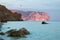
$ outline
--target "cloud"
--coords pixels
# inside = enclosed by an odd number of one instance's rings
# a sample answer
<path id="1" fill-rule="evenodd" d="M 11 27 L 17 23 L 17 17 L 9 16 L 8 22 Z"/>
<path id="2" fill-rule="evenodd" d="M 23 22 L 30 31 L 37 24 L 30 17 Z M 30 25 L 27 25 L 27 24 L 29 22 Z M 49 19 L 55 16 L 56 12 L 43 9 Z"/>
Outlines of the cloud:
<path id="1" fill-rule="evenodd" d="M 0 0 L 0 4 L 4 4 L 5 5 L 9 8 L 18 8 L 16 9 L 23 8 L 27 8 L 31 9 L 29 8 L 36 9 L 59 9 L 60 5 L 56 5 L 59 3 L 59 0 L 44 0 L 46 1 L 42 0 L 6 0 L 2 1 L 4 0 Z"/>

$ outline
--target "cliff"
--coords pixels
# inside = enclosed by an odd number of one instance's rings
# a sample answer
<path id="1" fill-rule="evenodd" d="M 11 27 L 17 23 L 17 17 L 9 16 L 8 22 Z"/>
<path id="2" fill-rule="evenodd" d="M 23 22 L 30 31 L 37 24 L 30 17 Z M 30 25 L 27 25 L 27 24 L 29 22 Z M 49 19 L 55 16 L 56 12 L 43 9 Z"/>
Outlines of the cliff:
<path id="1" fill-rule="evenodd" d="M 40 20 L 44 21 L 45 20 L 49 21 L 50 19 L 50 17 L 47 12 L 43 12 L 35 11 L 27 11 L 15 10 L 10 10 L 13 12 L 21 13 L 22 15 L 22 19 L 24 20 L 28 20 L 35 21 L 33 20 L 37 21 L 41 21 Z"/>
<path id="2" fill-rule="evenodd" d="M 47 12 L 31 12 L 31 14 L 30 12 L 28 16 L 22 16 L 22 19 L 27 20 L 32 20 L 30 21 L 36 20 L 37 21 L 42 20 L 42 21 L 46 20 L 50 20 L 50 17 Z"/>
<path id="3" fill-rule="evenodd" d="M 9 10 L 3 5 L 0 5 L 0 22 L 11 21 L 21 21 L 22 20 L 21 16 L 23 15 L 16 13 L 18 12 L 13 13 Z"/>

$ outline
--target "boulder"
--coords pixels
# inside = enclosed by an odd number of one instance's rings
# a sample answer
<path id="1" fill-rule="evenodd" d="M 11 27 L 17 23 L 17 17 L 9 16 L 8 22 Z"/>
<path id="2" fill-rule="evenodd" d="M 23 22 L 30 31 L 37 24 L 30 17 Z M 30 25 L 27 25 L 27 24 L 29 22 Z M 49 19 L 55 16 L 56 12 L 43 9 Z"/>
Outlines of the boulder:
<path id="1" fill-rule="evenodd" d="M 13 29 L 6 32 L 8 35 L 8 36 L 13 37 L 26 37 L 24 36 L 31 33 L 24 28 L 17 30 L 15 30 Z"/>
<path id="2" fill-rule="evenodd" d="M 20 35 L 15 29 L 11 29 L 13 30 L 10 30 L 6 32 L 8 35 L 8 36 L 13 37 L 20 37 Z"/>
<path id="3" fill-rule="evenodd" d="M 21 35 L 16 31 L 14 32 L 12 32 L 8 34 L 8 36 L 13 37 L 21 37 Z"/>
<path id="4" fill-rule="evenodd" d="M 0 38 L 0 40 L 5 40 L 1 38 Z"/>
<path id="5" fill-rule="evenodd" d="M 5 35 L 5 33 L 4 32 L 0 32 L 0 35 Z"/>
<path id="6" fill-rule="evenodd" d="M 31 33 L 26 29 L 24 28 L 19 29 L 21 30 L 18 30 L 19 33 L 23 35 L 26 35 Z"/>
<path id="7" fill-rule="evenodd" d="M 0 22 L 0 31 L 1 31 L 3 23 Z"/>
<path id="8" fill-rule="evenodd" d="M 11 27 L 6 27 L 9 29 Z"/>
<path id="9" fill-rule="evenodd" d="M 10 30 L 5 33 L 10 34 L 17 31 L 16 30 L 16 29 L 12 29 Z"/>
<path id="10" fill-rule="evenodd" d="M 44 21 L 42 23 L 43 24 L 49 24 Z"/>

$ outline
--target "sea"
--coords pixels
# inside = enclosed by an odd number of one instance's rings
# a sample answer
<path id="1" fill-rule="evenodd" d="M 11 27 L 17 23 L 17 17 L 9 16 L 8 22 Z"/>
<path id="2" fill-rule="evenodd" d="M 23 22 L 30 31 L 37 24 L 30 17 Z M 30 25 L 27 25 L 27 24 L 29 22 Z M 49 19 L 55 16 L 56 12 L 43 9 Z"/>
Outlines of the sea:
<path id="1" fill-rule="evenodd" d="M 1 26 L 3 27 L 1 28 L 0 28 L 2 32 L 7 32 L 9 30 L 13 29 L 17 29 L 18 30 L 22 28 L 26 28 L 30 33 L 28 36 L 27 34 L 25 38 L 21 37 L 23 38 L 19 37 L 18 38 L 14 37 L 9 37 L 6 35 L 0 35 L 0 38 L 3 38 L 5 40 L 60 40 L 60 21 L 47 21 L 48 24 L 40 24 L 43 22 L 39 21 L 9 21 L 5 23 L 2 24 L 4 25 L 1 25 L 1 22 L 0 25 Z M 9 27 L 11 28 L 8 28 Z"/>

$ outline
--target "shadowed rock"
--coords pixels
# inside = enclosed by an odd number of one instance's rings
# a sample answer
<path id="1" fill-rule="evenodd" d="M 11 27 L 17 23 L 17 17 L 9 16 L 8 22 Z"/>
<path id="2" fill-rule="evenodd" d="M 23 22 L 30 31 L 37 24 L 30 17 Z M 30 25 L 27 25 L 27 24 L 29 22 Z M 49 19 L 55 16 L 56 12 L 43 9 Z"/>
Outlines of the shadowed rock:
<path id="1" fill-rule="evenodd" d="M 8 36 L 13 37 L 26 37 L 24 36 L 29 34 L 31 33 L 24 28 L 23 28 L 19 30 L 13 30 L 15 29 L 11 30 L 10 30 L 6 32 L 8 35 Z"/>
<path id="2" fill-rule="evenodd" d="M 3 23 L 0 22 L 0 31 L 1 31 Z"/>
<path id="3" fill-rule="evenodd" d="M 16 29 L 12 29 L 10 30 L 5 33 L 10 34 L 17 31 L 16 30 Z"/>
<path id="4" fill-rule="evenodd" d="M 5 40 L 1 38 L 0 38 L 0 40 Z"/>
<path id="5" fill-rule="evenodd" d="M 0 35 L 5 35 L 5 33 L 4 32 L 0 32 Z"/>
<path id="6" fill-rule="evenodd" d="M 10 28 L 9 26 L 8 29 Z"/>
<path id="7" fill-rule="evenodd" d="M 28 31 L 26 30 L 28 29 L 22 28 L 19 30 L 17 31 L 22 35 L 26 35 L 31 33 Z"/>
<path id="8" fill-rule="evenodd" d="M 42 23 L 43 24 L 49 24 L 44 21 Z"/>

